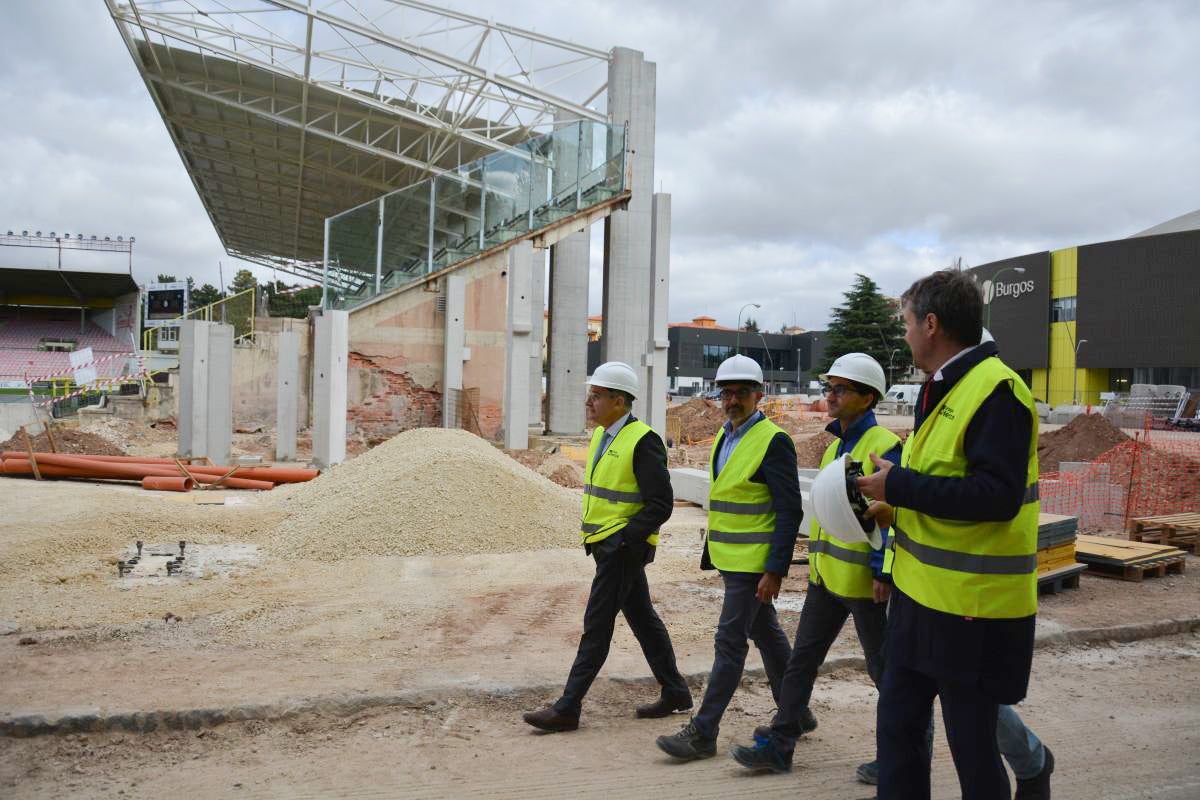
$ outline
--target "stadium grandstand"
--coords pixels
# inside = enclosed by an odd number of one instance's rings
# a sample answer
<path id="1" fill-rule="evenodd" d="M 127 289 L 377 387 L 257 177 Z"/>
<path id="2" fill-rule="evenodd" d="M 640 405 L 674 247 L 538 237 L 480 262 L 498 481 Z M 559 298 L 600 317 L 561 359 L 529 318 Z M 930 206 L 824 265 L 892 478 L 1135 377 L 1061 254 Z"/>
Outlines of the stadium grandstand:
<path id="1" fill-rule="evenodd" d="M 99 383 L 137 372 L 137 337 L 140 332 L 139 288 L 129 271 L 133 240 L 72 237 L 67 234 L 11 233 L 0 235 L 0 400 L 7 400 L 6 406 L 23 405 L 23 409 L 5 408 L 3 428 L 10 429 L 24 422 L 16 417 L 33 416 L 28 397 L 32 389 L 40 405 L 46 396 L 73 392 L 76 367 L 91 366 Z"/>

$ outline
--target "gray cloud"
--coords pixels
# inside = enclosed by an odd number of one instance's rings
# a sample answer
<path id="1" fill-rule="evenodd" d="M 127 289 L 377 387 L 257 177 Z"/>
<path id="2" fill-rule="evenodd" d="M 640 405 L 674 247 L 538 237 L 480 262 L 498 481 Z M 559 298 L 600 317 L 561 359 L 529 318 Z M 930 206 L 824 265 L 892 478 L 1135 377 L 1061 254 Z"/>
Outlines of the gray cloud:
<path id="1" fill-rule="evenodd" d="M 708 313 L 731 325 L 742 303 L 761 302 L 758 320 L 773 328 L 788 322 L 820 328 L 857 271 L 867 274 L 896 295 L 915 278 L 960 256 L 970 263 L 1122 236 L 1200 206 L 1200 117 L 1196 102 L 1200 64 L 1200 5 L 1190 2 L 877 3 L 846 1 L 752 3 L 598 0 L 493 3 L 457 2 L 453 7 L 601 48 L 619 44 L 639 49 L 658 64 L 657 185 L 674 195 L 672 320 Z M 216 260 L 227 260 L 113 25 L 99 2 L 23 4 L 7 10 L 16 23 L 0 33 L 0 102 L 11 113 L 0 133 L 0 225 L 137 234 L 140 277 L 168 271 L 216 282 Z M 599 271 L 594 271 L 593 304 L 598 311 Z"/>

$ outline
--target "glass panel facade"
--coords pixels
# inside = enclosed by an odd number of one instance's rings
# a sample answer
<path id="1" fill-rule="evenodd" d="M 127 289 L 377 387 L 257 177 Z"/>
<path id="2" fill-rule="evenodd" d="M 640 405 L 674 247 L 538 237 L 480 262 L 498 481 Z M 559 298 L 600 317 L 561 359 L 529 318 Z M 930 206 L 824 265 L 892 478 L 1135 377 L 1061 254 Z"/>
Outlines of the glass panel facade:
<path id="1" fill-rule="evenodd" d="M 1056 298 L 1051 301 L 1051 322 L 1067 322 L 1076 320 L 1077 297 L 1073 296 L 1068 297 Z"/>
<path id="2" fill-rule="evenodd" d="M 577 121 L 505 151 L 501 151 L 387 195 L 379 201 L 373 201 L 330 218 L 329 261 L 332 307 L 350 308 L 376 296 L 375 276 L 377 259 L 380 264 L 380 292 L 387 291 L 566 218 L 625 191 L 624 128 L 588 121 Z"/>
<path id="3" fill-rule="evenodd" d="M 713 345 L 705 344 L 703 347 L 703 366 L 706 368 L 716 368 L 725 360 L 734 354 L 734 347 L 725 345 Z"/>

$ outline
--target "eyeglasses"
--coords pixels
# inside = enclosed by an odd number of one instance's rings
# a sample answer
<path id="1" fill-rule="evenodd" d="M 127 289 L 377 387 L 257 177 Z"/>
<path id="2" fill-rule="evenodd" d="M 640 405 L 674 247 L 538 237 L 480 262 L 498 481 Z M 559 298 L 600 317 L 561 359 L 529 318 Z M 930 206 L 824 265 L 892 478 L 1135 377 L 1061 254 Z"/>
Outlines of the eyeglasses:
<path id="1" fill-rule="evenodd" d="M 844 396 L 847 393 L 853 393 L 858 394 L 857 390 L 851 386 L 843 384 L 836 385 L 829 383 L 825 383 L 821 385 L 821 390 L 824 395 L 831 395 L 839 398 Z"/>
<path id="2" fill-rule="evenodd" d="M 740 400 L 744 400 L 749 397 L 753 390 L 746 387 L 741 387 L 737 388 L 722 388 L 719 395 L 723 399 L 730 399 L 735 397 Z"/>

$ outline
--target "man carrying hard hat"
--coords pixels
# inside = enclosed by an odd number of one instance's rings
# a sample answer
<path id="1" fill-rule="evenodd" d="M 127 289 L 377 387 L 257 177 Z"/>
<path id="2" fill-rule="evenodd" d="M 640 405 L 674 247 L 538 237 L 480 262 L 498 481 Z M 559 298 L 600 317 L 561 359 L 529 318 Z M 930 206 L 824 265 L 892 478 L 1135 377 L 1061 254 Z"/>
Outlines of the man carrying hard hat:
<path id="1" fill-rule="evenodd" d="M 762 395 L 763 376 L 760 366 L 747 356 L 735 355 L 720 364 L 716 376 L 727 420 L 715 441 L 711 452 L 708 532 L 701 567 L 719 569 L 724 583 L 723 607 L 715 636 L 715 657 L 702 705 L 692 720 L 674 735 L 657 737 L 657 747 L 677 759 L 690 760 L 714 756 L 720 720 L 742 677 L 749 640 L 753 640 L 760 653 L 776 701 L 790 649 L 787 638 L 779 624 L 773 602 L 790 565 L 797 532 L 803 516 L 794 445 L 789 435 L 756 409 Z"/>
<path id="2" fill-rule="evenodd" d="M 780 692 L 778 710 L 770 728 L 757 728 L 754 747 L 737 747 L 731 752 L 734 759 L 748 769 L 788 772 L 797 738 L 817 726 L 808 706 L 817 672 L 849 615 L 853 617 L 869 675 L 878 688 L 883 677 L 883 642 L 890 577 L 884 574 L 885 543 L 874 549 L 863 536 L 855 540 L 843 539 L 824 529 L 814 516 L 810 525 L 809 586 Z M 822 469 L 847 454 L 868 473 L 875 471 L 871 455 L 899 463 L 901 439 L 893 432 L 877 425 L 873 409 L 886 393 L 884 371 L 875 359 L 864 353 L 850 353 L 837 358 L 825 374 L 820 375 L 831 421 L 826 430 L 838 438 L 827 447 L 821 462 Z M 858 771 L 874 772 L 876 764 L 863 764 Z"/>
<path id="3" fill-rule="evenodd" d="M 1031 667 L 1037 602 L 1037 413 L 1027 385 L 998 358 L 995 342 L 981 342 L 982 300 L 978 286 L 960 270 L 943 270 L 917 281 L 901 296 L 906 335 L 916 365 L 930 375 L 917 399 L 913 432 L 904 444 L 900 467 L 877 458 L 877 472 L 857 479 L 861 492 L 876 501 L 869 511 L 881 525 L 891 525 L 894 539 L 893 592 L 886 636 L 887 657 L 879 708 L 879 798 L 929 798 L 930 770 L 924 734 L 930 724 L 933 699 L 938 697 L 963 797 L 979 800 L 1009 799 L 1010 786 L 997 744 L 999 705 L 1016 703 L 1025 696 Z"/>
<path id="4" fill-rule="evenodd" d="M 660 526 L 670 518 L 673 508 L 673 495 L 667 464 L 666 450 L 657 433 L 630 413 L 640 389 L 633 369 L 618 361 L 601 364 L 588 381 L 587 407 L 589 419 L 596 424 L 588 452 L 580 533 L 586 552 L 596 560 L 596 571 L 584 616 L 584 627 L 576 657 L 560 700 L 548 707 L 522 716 L 533 727 L 552 732 L 576 730 L 584 697 L 607 658 L 618 612 L 624 614 L 662 691 L 658 701 L 636 708 L 637 717 L 656 718 L 692 708 L 691 692 L 678 669 L 669 633 L 652 606 L 644 566 L 653 560 Z"/>

